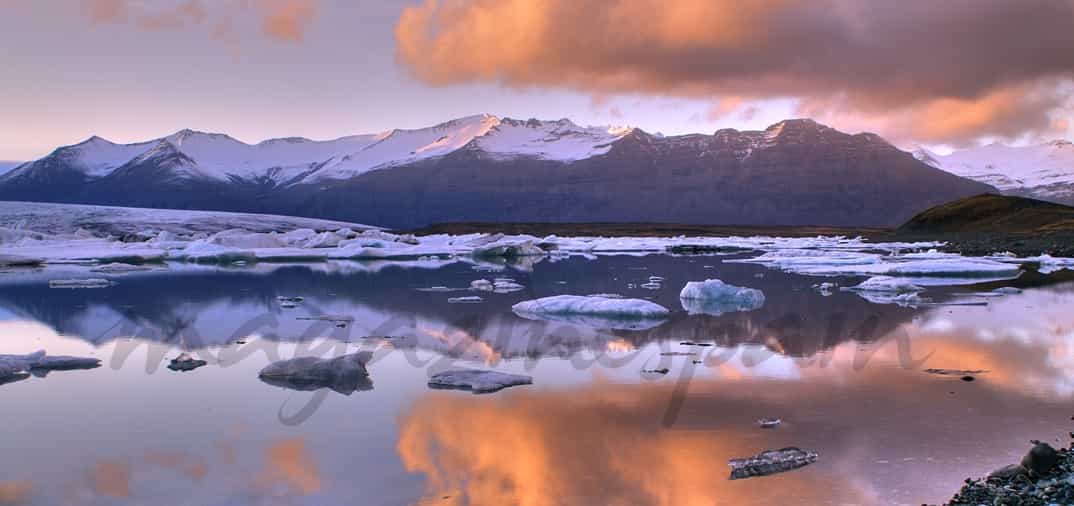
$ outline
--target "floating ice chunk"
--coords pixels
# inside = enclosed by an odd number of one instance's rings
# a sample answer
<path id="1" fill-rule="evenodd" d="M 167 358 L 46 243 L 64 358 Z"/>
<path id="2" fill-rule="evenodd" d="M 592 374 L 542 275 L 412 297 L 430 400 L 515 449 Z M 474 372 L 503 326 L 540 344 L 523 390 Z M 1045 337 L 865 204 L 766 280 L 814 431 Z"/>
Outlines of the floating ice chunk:
<path id="1" fill-rule="evenodd" d="M 1023 293 L 1021 289 L 1014 287 L 1000 287 L 992 290 L 993 293 L 1000 294 L 1009 295 L 1014 294 L 1018 294 Z"/>
<path id="2" fill-rule="evenodd" d="M 604 316 L 610 316 L 627 318 L 636 317 L 663 317 L 669 314 L 669 310 L 655 303 L 641 299 L 630 299 L 567 295 L 558 295 L 520 302 L 511 307 L 516 313 L 543 314 L 570 314 Z"/>
<path id="3" fill-rule="evenodd" d="M 493 284 L 495 293 L 509 293 L 523 290 L 525 287 L 518 283 L 511 280 L 504 280 L 498 279 Z"/>
<path id="4" fill-rule="evenodd" d="M 776 418 L 763 418 L 758 420 L 758 426 L 762 428 L 775 428 L 782 424 L 782 420 L 780 418 Z"/>
<path id="5" fill-rule="evenodd" d="M 756 289 L 731 285 L 717 279 L 710 279 L 700 282 L 688 282 L 680 292 L 680 302 L 685 310 L 691 314 L 707 314 L 717 316 L 730 312 L 745 311 L 750 311 L 761 307 L 765 301 L 765 297 L 762 291 Z"/>
<path id="6" fill-rule="evenodd" d="M 494 371 L 471 369 L 454 369 L 434 374 L 430 377 L 428 385 L 433 388 L 459 389 L 470 390 L 475 394 L 490 393 L 512 386 L 532 384 L 532 377 L 528 376 L 511 374 Z"/>
<path id="7" fill-rule="evenodd" d="M 1000 276 L 1015 276 L 1019 274 L 1020 270 L 1018 266 L 984 259 L 966 258 L 944 258 L 932 260 L 917 260 L 905 262 L 894 262 L 877 265 L 867 269 L 862 269 L 863 274 L 873 270 L 878 274 L 906 276 L 963 277 L 979 277 L 986 278 Z"/>
<path id="8" fill-rule="evenodd" d="M 486 279 L 479 279 L 471 282 L 469 287 L 473 290 L 484 291 L 493 291 L 495 287 L 494 283 Z"/>
<path id="9" fill-rule="evenodd" d="M 730 459 L 729 464 L 731 468 L 730 480 L 732 480 L 769 475 L 789 471 L 814 463 L 818 457 L 817 452 L 807 451 L 794 447 L 788 447 L 778 450 L 769 450 L 750 457 Z"/>
<path id="10" fill-rule="evenodd" d="M 167 367 L 171 370 L 184 372 L 193 370 L 200 367 L 207 365 L 207 361 L 198 359 L 196 359 L 188 353 L 184 352 L 174 359 L 172 359 Z"/>
<path id="11" fill-rule="evenodd" d="M 433 287 L 417 288 L 418 291 L 429 292 L 448 292 L 455 291 L 456 289 L 444 286 L 431 286 Z"/>
<path id="12" fill-rule="evenodd" d="M 826 282 L 822 283 L 813 285 L 813 288 L 817 290 L 822 296 L 829 296 L 833 295 L 834 291 L 838 289 L 838 284 L 830 282 Z"/>
<path id="13" fill-rule="evenodd" d="M 65 279 L 49 280 L 49 288 L 63 288 L 67 289 L 88 288 L 103 288 L 112 286 L 114 283 L 109 280 L 101 278 L 90 278 L 86 279 Z"/>
<path id="14" fill-rule="evenodd" d="M 908 293 L 924 291 L 926 288 L 913 284 L 909 279 L 887 276 L 876 276 L 867 279 L 858 285 L 846 288 L 848 290 L 866 292 L 881 292 Z"/>
<path id="15" fill-rule="evenodd" d="M 297 390 L 313 390 L 321 388 L 330 388 L 340 393 L 348 394 L 358 390 L 372 389 L 365 364 L 372 358 L 371 352 L 359 352 L 329 359 L 314 357 L 302 357 L 271 363 L 259 372 L 259 378 L 269 384 Z"/>
<path id="16" fill-rule="evenodd" d="M 628 329 L 649 329 L 662 324 L 669 313 L 667 309 L 655 303 L 641 299 L 611 298 L 596 296 L 559 295 L 521 302 L 514 305 L 512 309 L 518 316 L 529 319 L 557 321 L 597 328 Z"/>
<path id="17" fill-rule="evenodd" d="M 480 303 L 484 301 L 481 297 L 475 296 L 464 296 L 462 297 L 457 297 L 449 298 L 448 301 L 450 303 Z"/>

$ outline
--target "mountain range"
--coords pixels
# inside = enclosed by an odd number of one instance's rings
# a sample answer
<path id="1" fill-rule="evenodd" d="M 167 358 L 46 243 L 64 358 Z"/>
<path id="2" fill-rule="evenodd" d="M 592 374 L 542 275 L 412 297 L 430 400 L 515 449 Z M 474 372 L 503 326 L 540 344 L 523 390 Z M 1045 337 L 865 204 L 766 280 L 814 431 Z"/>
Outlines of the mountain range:
<path id="1" fill-rule="evenodd" d="M 916 149 L 913 154 L 922 162 L 945 171 L 991 185 L 1008 195 L 1030 197 L 1074 206 L 1074 143 L 1064 140 L 1055 140 L 1046 143 L 1024 146 L 1010 146 L 998 143 L 956 151 L 946 155 L 940 155 L 923 148 Z"/>
<path id="2" fill-rule="evenodd" d="M 899 149 L 873 133 L 847 134 L 807 119 L 784 120 L 761 131 L 719 130 L 712 134 L 664 136 L 632 128 L 583 127 L 568 121 L 517 120 L 484 114 L 457 119 L 424 129 L 389 131 L 322 141 L 293 137 L 247 144 L 226 135 L 185 130 L 159 139 L 121 145 L 96 136 L 17 167 L 0 177 L 0 199 L 172 208 L 263 212 L 345 220 L 405 229 L 443 222 L 655 222 L 692 224 L 894 226 L 924 208 L 966 196 L 995 191 L 994 186 L 956 176 Z"/>

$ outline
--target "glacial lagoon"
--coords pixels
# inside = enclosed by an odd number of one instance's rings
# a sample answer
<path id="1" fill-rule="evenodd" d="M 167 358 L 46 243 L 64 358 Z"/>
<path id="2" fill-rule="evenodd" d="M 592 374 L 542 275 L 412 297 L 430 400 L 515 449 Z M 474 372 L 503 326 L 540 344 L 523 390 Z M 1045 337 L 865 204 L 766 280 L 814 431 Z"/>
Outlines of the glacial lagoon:
<path id="1" fill-rule="evenodd" d="M 736 262 L 757 253 L 682 256 L 635 253 L 537 258 L 518 263 L 444 260 L 212 265 L 168 263 L 106 276 L 112 283 L 98 288 L 49 288 L 49 279 L 76 277 L 78 267 L 11 268 L 0 275 L 0 354 L 22 354 L 45 348 L 49 354 L 97 357 L 103 365 L 93 370 L 55 371 L 0 385 L 3 429 L 0 498 L 18 504 L 195 504 L 203 505 L 460 504 L 915 504 L 944 501 L 968 478 L 1017 461 L 1033 438 L 1064 445 L 1074 425 L 1074 285 L 1057 284 L 996 292 L 986 278 L 927 288 L 918 300 L 894 300 L 842 289 L 865 281 L 862 275 L 810 275 L 762 264 Z M 612 294 L 651 301 L 671 310 L 665 318 L 626 325 L 595 319 L 523 317 L 511 310 L 520 301 L 563 295 Z M 257 373 L 270 362 L 301 356 L 335 356 L 371 350 L 368 383 L 348 388 L 297 389 L 261 381 Z M 678 296 L 685 283 L 709 279 L 763 291 L 763 305 L 690 312 Z M 430 375 L 460 366 L 532 376 L 534 382 L 487 394 L 429 388 Z M 772 476 L 730 480 L 728 460 L 793 445 L 819 454 L 815 463 Z M 208 364 L 189 371 L 172 371 L 166 366 L 183 351 Z M 520 285 L 509 290 L 470 289 L 474 280 L 499 278 Z M 975 370 L 970 381 L 926 369 Z M 765 417 L 782 421 L 772 429 L 758 426 Z M 458 297 L 481 297 L 478 303 L 449 303 Z"/>

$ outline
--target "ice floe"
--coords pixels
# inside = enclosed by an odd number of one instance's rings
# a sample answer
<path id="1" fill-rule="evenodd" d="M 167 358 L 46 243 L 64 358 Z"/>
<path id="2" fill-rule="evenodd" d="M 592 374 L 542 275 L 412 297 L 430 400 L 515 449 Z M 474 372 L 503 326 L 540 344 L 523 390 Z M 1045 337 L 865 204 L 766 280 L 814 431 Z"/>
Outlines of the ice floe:
<path id="1" fill-rule="evenodd" d="M 730 312 L 747 311 L 759 308 L 765 303 L 765 297 L 762 291 L 752 288 L 729 285 L 718 279 L 708 279 L 704 281 L 688 282 L 680 292 L 680 302 L 684 310 L 691 314 L 706 314 L 717 316 Z"/>
<path id="2" fill-rule="evenodd" d="M 470 390 L 475 394 L 488 393 L 494 392 L 508 387 L 520 385 L 527 385 L 532 383 L 532 377 L 528 376 L 504 373 L 495 371 L 471 369 L 453 369 L 434 374 L 429 378 L 428 385 L 433 388 Z"/>

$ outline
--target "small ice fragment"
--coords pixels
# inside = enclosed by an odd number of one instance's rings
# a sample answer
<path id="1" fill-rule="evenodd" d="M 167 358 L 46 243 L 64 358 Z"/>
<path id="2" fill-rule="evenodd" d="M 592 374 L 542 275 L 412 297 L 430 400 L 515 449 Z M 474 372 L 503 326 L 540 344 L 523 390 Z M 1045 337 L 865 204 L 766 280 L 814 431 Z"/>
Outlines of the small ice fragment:
<path id="1" fill-rule="evenodd" d="M 174 359 L 172 359 L 167 367 L 171 370 L 184 372 L 193 370 L 208 364 L 205 360 L 196 359 L 188 353 L 184 352 Z"/>
<path id="2" fill-rule="evenodd" d="M 759 427 L 764 428 L 774 428 L 780 425 L 783 421 L 779 418 L 773 418 L 763 418 L 758 420 Z"/>
<path id="3" fill-rule="evenodd" d="M 486 279 L 480 279 L 470 282 L 470 290 L 485 291 L 493 291 L 495 287 L 494 283 Z"/>
<path id="4" fill-rule="evenodd" d="M 478 303 L 483 302 L 483 298 L 476 296 L 465 296 L 461 297 L 448 298 L 448 303 Z"/>

